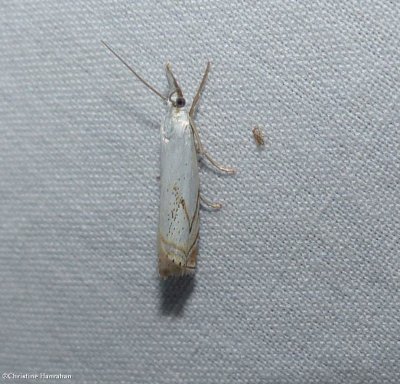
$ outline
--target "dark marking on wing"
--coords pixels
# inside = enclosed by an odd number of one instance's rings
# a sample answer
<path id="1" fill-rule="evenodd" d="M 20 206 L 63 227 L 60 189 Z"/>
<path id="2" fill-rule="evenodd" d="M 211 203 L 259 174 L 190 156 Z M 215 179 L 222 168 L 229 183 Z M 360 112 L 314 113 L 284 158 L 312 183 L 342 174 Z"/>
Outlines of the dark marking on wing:
<path id="1" fill-rule="evenodd" d="M 183 208 L 187 219 L 189 224 L 189 233 L 191 233 L 194 222 L 196 218 L 196 216 L 198 216 L 199 207 L 200 191 L 198 191 L 196 202 L 196 206 L 195 211 L 192 218 L 190 219 L 189 213 L 185 202 L 184 198 L 181 198 L 180 203 L 181 204 Z"/>
<path id="2" fill-rule="evenodd" d="M 186 255 L 187 259 L 189 255 L 190 255 L 193 248 L 196 244 L 199 238 L 199 231 L 198 231 L 196 236 Z"/>
<path id="3" fill-rule="evenodd" d="M 185 201 L 183 197 L 181 197 L 180 203 L 182 206 L 187 219 L 189 223 L 189 234 L 190 232 L 191 227 L 190 223 L 191 221 L 189 215 L 189 214 Z"/>
<path id="4" fill-rule="evenodd" d="M 196 207 L 192 220 L 190 224 L 190 232 L 191 232 L 193 224 L 195 219 L 198 215 L 199 214 L 200 200 L 200 190 L 198 190 L 198 192 L 196 200 Z"/>

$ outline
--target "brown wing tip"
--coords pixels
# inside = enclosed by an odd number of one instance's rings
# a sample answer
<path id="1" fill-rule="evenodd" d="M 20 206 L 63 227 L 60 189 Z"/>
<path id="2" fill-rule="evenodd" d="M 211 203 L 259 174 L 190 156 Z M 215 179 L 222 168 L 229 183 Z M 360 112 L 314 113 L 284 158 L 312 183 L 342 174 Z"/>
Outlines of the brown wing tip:
<path id="1" fill-rule="evenodd" d="M 175 263 L 163 252 L 160 253 L 158 262 L 159 272 L 160 277 L 165 279 L 169 277 L 173 277 L 182 276 L 195 273 L 197 253 L 197 247 L 195 247 L 192 252 L 189 258 L 186 266 L 179 265 Z"/>

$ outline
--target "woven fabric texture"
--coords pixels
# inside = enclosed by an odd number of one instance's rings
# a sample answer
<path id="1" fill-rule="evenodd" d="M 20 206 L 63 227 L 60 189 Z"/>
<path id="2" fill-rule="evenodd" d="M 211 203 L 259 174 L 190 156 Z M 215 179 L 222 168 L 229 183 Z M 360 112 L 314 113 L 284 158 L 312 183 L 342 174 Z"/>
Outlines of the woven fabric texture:
<path id="1" fill-rule="evenodd" d="M 400 383 L 400 242 L 400 126 L 400 2 L 387 0 L 309 1 L 114 1 L 94 0 L 66 2 L 9 0 L 0 2 L 0 366 L 1 373 L 72 375 L 62 383 L 299 383 Z M 238 168 L 237 176 L 222 175 L 204 163 L 200 164 L 202 191 L 207 198 L 224 203 L 219 212 L 202 209 L 200 253 L 195 278 L 161 282 L 157 274 L 156 238 L 159 198 L 159 129 L 166 107 L 149 91 L 100 43 L 103 38 L 162 93 L 168 89 L 163 66 L 169 60 L 190 103 L 209 59 L 213 66 L 196 118 L 205 148 L 221 163 Z M 266 148 L 258 148 L 251 133 L 256 124 L 265 132 Z M 38 382 L 34 378 L 8 382 Z"/>

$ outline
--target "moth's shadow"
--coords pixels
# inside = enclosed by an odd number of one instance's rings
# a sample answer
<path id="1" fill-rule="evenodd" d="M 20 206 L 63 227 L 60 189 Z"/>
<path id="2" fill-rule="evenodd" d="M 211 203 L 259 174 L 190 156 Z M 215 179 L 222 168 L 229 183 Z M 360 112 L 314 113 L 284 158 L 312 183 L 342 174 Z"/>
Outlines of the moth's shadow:
<path id="1" fill-rule="evenodd" d="M 187 300 L 190 296 L 194 289 L 195 285 L 195 275 L 188 275 L 183 277 L 175 278 L 170 278 L 166 280 L 160 280 L 160 308 L 162 315 L 171 315 L 178 316 L 182 314 L 185 304 Z"/>

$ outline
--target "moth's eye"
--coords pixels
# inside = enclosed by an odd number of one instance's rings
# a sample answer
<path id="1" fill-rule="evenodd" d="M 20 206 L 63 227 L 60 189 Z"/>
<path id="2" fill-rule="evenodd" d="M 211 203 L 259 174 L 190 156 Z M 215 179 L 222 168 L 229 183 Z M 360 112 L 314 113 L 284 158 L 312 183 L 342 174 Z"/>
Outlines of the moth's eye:
<path id="1" fill-rule="evenodd" d="M 176 100 L 176 107 L 180 108 L 184 107 L 186 103 L 184 98 L 180 97 L 179 96 Z"/>

